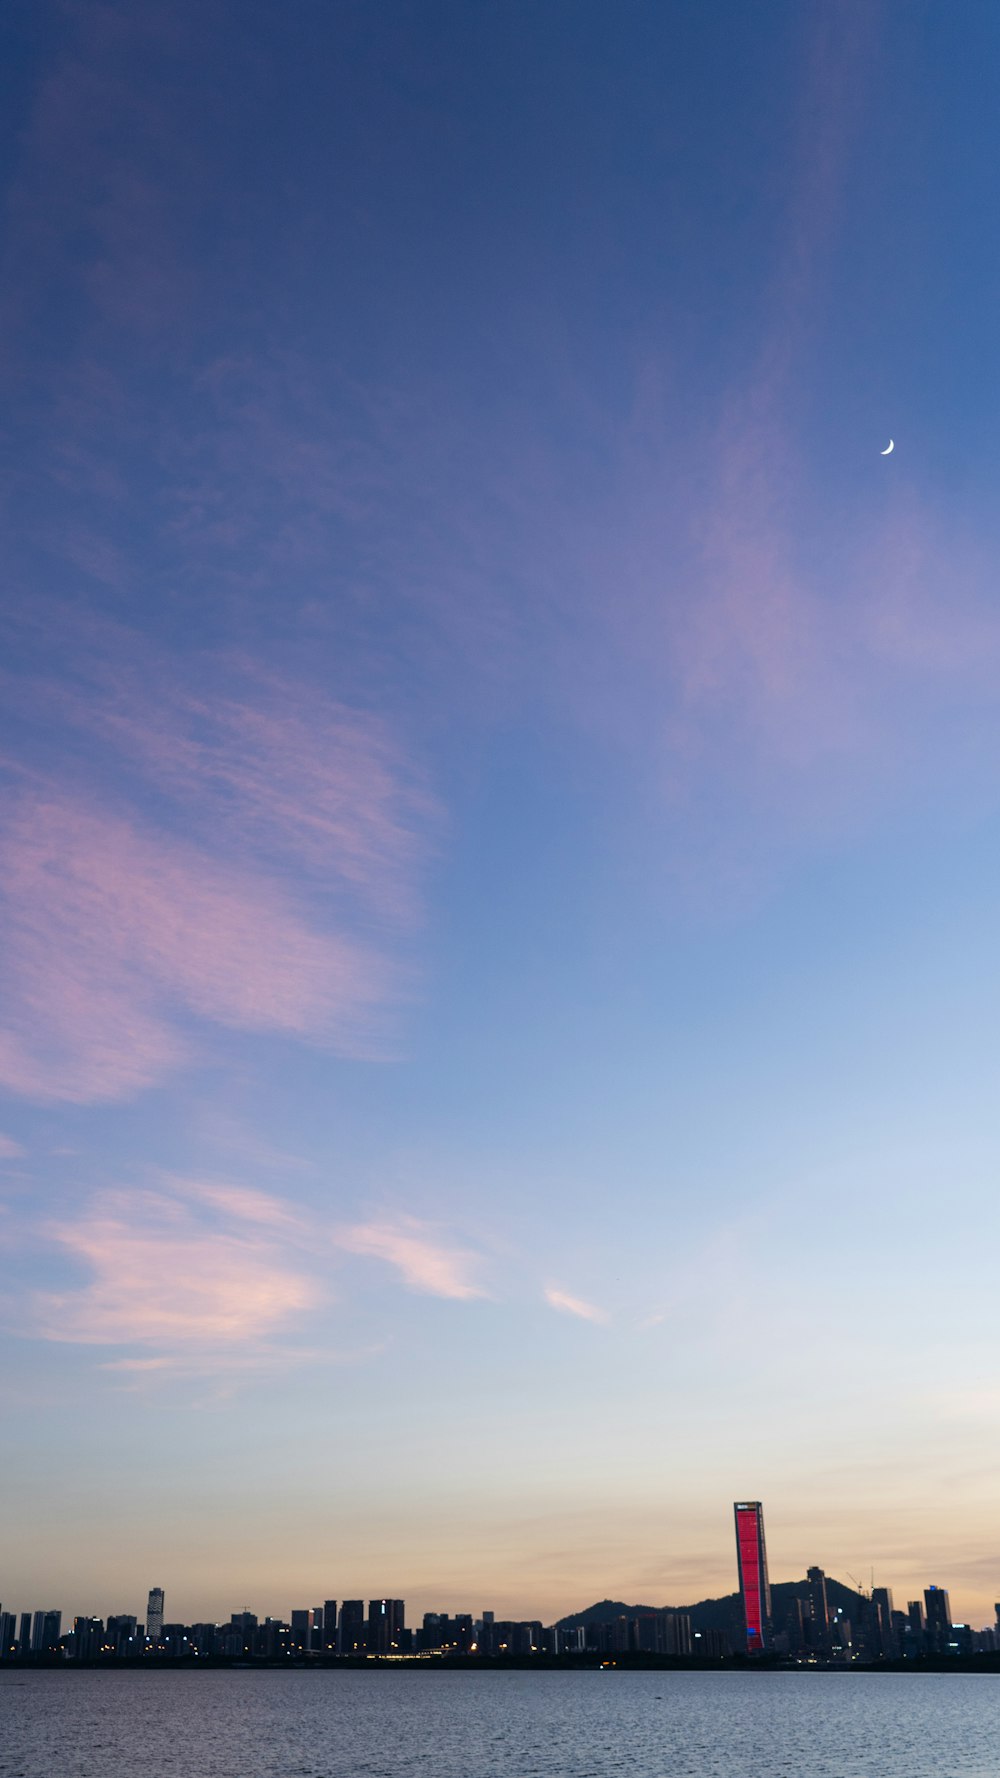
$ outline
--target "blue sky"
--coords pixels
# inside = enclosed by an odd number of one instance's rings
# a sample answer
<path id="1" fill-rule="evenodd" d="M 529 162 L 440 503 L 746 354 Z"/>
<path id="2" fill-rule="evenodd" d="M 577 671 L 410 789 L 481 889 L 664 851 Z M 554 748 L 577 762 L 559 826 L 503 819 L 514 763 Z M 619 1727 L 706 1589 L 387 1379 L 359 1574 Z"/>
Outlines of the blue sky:
<path id="1" fill-rule="evenodd" d="M 432 1606 L 552 1616 L 604 1594 L 674 1605 L 732 1586 L 731 1500 L 764 1499 L 775 1579 L 817 1563 L 915 1593 L 935 1580 L 976 1623 L 990 1618 L 1000 1570 L 992 1520 L 1000 1400 L 991 1366 L 995 1309 L 998 670 L 996 432 L 997 15 L 989 6 L 269 5 L 15 6 L 4 23 L 4 490 L 0 660 L 0 1256 L 4 1269 L 4 1484 L 23 1531 L 4 1576 L 4 1603 L 132 1610 L 155 1581 L 188 1619 L 387 1591 Z"/>

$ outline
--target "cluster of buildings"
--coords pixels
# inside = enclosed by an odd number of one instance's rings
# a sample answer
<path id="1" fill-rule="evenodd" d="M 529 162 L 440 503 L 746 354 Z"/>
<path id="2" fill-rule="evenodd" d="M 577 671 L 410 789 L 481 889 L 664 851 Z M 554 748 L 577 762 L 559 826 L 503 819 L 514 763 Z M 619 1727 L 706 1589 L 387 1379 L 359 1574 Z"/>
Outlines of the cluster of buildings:
<path id="1" fill-rule="evenodd" d="M 150 1589 L 144 1623 L 133 1616 L 76 1617 L 64 1632 L 60 1610 L 14 1613 L 0 1608 L 0 1660 L 74 1660 L 87 1662 L 141 1659 L 292 1660 L 346 1658 L 460 1657 L 494 1659 L 540 1656 L 651 1657 L 684 1660 L 766 1657 L 820 1664 L 954 1658 L 1000 1653 L 1000 1602 L 996 1626 L 978 1631 L 952 1620 L 947 1590 L 933 1585 L 903 1610 L 895 1608 L 889 1587 L 850 1591 L 813 1566 L 803 1581 L 770 1587 L 762 1508 L 759 1500 L 734 1503 L 739 1591 L 730 1600 L 708 1601 L 687 1611 L 594 1608 L 577 1620 L 547 1627 L 537 1620 L 498 1620 L 493 1613 L 425 1613 L 420 1627 L 407 1627 L 403 1599 L 333 1600 L 291 1611 L 287 1620 L 238 1611 L 225 1624 L 168 1622 L 163 1588 Z"/>
<path id="2" fill-rule="evenodd" d="M 678 1658 L 718 1658 L 732 1653 L 730 1638 L 722 1632 L 693 1630 L 689 1613 L 662 1609 L 578 1626 L 545 1626 L 538 1620 L 498 1620 L 494 1613 L 424 1613 L 420 1627 L 406 1626 L 404 1600 L 326 1600 L 320 1605 L 290 1611 L 288 1620 L 258 1616 L 247 1609 L 233 1613 L 227 1623 L 172 1623 L 166 1620 L 164 1589 L 155 1587 L 149 1592 L 145 1624 L 133 1616 L 77 1617 L 64 1633 L 60 1611 L 0 1612 L 0 1660 L 42 1656 L 84 1661 L 147 1657 L 280 1660 L 284 1658 L 449 1655 L 490 1658 L 590 1654 L 605 1657 L 642 1653 Z"/>
<path id="3" fill-rule="evenodd" d="M 891 1588 L 873 1586 L 869 1592 L 854 1591 L 852 1608 L 831 1604 L 826 1574 L 820 1567 L 809 1567 L 804 1585 L 783 1585 L 781 1608 L 774 1609 L 768 1573 L 762 1502 L 756 1501 L 734 1502 L 742 1650 L 750 1656 L 773 1655 L 819 1662 L 892 1661 L 926 1658 L 960 1658 L 1000 1652 L 1000 1601 L 995 1605 L 996 1625 L 977 1631 L 969 1625 L 952 1621 L 948 1591 L 934 1584 L 926 1588 L 921 1599 L 907 1602 L 905 1611 L 895 1607 Z"/>
<path id="4" fill-rule="evenodd" d="M 540 1621 L 503 1621 L 487 1610 L 478 1619 L 469 1614 L 425 1613 L 420 1629 L 406 1626 L 403 1599 L 327 1600 L 313 1607 L 291 1610 L 288 1619 L 258 1616 L 247 1609 L 233 1613 L 227 1623 L 172 1623 L 165 1618 L 165 1591 L 157 1586 L 149 1591 L 145 1624 L 130 1615 L 74 1618 L 72 1629 L 63 1630 L 60 1610 L 14 1613 L 0 1609 L 0 1660 L 41 1657 L 88 1661 L 146 1657 L 278 1660 L 311 1656 L 383 1657 L 428 1654 L 503 1656 L 565 1651 L 570 1644 L 558 1645 L 559 1631 L 545 1629 Z"/>

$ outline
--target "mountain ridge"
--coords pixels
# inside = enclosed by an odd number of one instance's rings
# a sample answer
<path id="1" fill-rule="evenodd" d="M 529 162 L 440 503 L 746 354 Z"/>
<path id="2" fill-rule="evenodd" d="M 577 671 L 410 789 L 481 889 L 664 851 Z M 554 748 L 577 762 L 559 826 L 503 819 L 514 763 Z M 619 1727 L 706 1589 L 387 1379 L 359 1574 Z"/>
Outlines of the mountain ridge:
<path id="1" fill-rule="evenodd" d="M 738 1633 L 741 1621 L 739 1592 L 717 1598 L 704 1599 L 693 1604 L 661 1606 L 627 1603 L 607 1598 L 558 1620 L 558 1628 L 569 1629 L 610 1622 L 621 1616 L 632 1618 L 661 1610 L 677 1611 L 690 1616 L 693 1630 L 716 1629 Z M 855 1617 L 863 1603 L 863 1595 L 828 1575 L 826 1581 L 828 1603 L 831 1611 L 842 1610 L 848 1618 Z M 809 1596 L 809 1581 L 804 1577 L 800 1580 L 772 1583 L 772 1620 L 779 1626 L 792 1598 Z"/>

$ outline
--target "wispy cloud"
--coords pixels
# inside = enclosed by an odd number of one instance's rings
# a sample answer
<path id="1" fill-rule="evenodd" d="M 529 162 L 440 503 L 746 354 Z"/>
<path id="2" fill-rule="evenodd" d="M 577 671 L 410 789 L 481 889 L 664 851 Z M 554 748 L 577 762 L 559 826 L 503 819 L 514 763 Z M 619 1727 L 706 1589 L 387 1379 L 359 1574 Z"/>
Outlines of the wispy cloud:
<path id="1" fill-rule="evenodd" d="M 169 661 L 115 626 L 73 626 L 77 667 L 65 680 L 7 677 L 4 688 L 27 736 L 39 715 L 63 744 L 59 768 L 9 763 L 0 854 L 0 953 L 10 987 L 0 1014 L 0 1084 L 42 1100 L 110 1100 L 134 1094 L 183 1064 L 195 1051 L 197 1026 L 284 1033 L 351 1055 L 376 1056 L 384 1046 L 386 1010 L 400 997 L 405 974 L 398 946 L 419 915 L 418 874 L 437 813 L 383 720 L 253 666 L 209 657 L 190 663 L 185 684 Z M 88 768 L 85 778 L 72 763 L 83 735 Z"/>
<path id="2" fill-rule="evenodd" d="M 383 1261 L 395 1269 L 410 1289 L 447 1298 L 468 1299 L 486 1294 L 470 1275 L 478 1257 L 471 1252 L 441 1241 L 424 1224 L 408 1217 L 353 1225 L 336 1230 L 335 1244 L 345 1251 Z"/>
<path id="3" fill-rule="evenodd" d="M 610 1315 L 603 1309 L 583 1299 L 554 1286 L 548 1286 L 544 1292 L 545 1301 L 554 1309 L 594 1323 L 607 1324 L 610 1320 Z"/>
<path id="4" fill-rule="evenodd" d="M 399 1284 L 417 1292 L 462 1301 L 483 1295 L 473 1275 L 480 1256 L 413 1216 L 351 1224 L 333 1224 L 325 1213 L 233 1181 L 163 1174 L 146 1188 L 101 1190 L 81 1209 L 9 1230 L 9 1241 L 54 1250 L 80 1270 L 80 1281 L 31 1292 L 18 1315 L 19 1331 L 52 1342 L 110 1348 L 100 1367 L 136 1378 L 252 1374 L 318 1362 L 350 1363 L 381 1349 L 381 1343 L 343 1347 L 336 1304 L 363 1287 L 360 1278 L 351 1279 L 347 1256 L 385 1262 Z M 330 1282 L 336 1263 L 341 1283 L 335 1298 Z"/>
<path id="5" fill-rule="evenodd" d="M 321 1285 L 314 1274 L 247 1228 L 243 1218 L 209 1222 L 173 1191 L 105 1192 L 79 1217 L 52 1222 L 46 1231 L 50 1240 L 85 1268 L 89 1279 L 80 1287 L 36 1294 L 33 1306 L 33 1330 L 46 1339 L 73 1343 L 158 1347 L 168 1354 L 193 1346 L 214 1351 L 236 1345 L 255 1348 L 316 1308 L 322 1299 Z"/>
<path id="6" fill-rule="evenodd" d="M 174 664 L 108 624 L 95 628 L 89 663 L 77 667 L 73 684 L 31 681 L 28 695 L 67 727 L 84 730 L 109 745 L 113 763 L 173 798 L 193 833 L 273 868 L 278 859 L 301 879 L 351 894 L 379 919 L 411 923 L 417 911 L 415 875 L 439 812 L 423 780 L 380 714 L 349 705 L 303 681 L 292 681 L 250 657 L 189 657 L 182 678 Z"/>
<path id="7" fill-rule="evenodd" d="M 249 1031 L 271 1031 L 312 1038 L 349 1053 L 372 1053 L 370 1014 L 389 992 L 384 960 L 360 940 L 318 930 L 277 882 L 214 860 L 198 849 L 92 802 L 72 804 L 55 793 L 16 799 L 0 848 L 4 921 L 2 943 L 9 986 L 0 1033 L 0 1079 L 10 1090 L 40 1099 L 97 1100 L 123 1097 L 151 1084 L 191 1054 L 191 1019 Z"/>
<path id="8" fill-rule="evenodd" d="M 13 1139 L 0 1131 L 0 1160 L 6 1160 L 20 1158 L 24 1153 L 22 1146 Z"/>
<path id="9" fill-rule="evenodd" d="M 290 1238 L 308 1232 L 309 1218 L 286 1201 L 258 1189 L 224 1182 L 171 1178 L 170 1184 L 180 1195 L 219 1211 L 236 1220 L 279 1231 Z"/>

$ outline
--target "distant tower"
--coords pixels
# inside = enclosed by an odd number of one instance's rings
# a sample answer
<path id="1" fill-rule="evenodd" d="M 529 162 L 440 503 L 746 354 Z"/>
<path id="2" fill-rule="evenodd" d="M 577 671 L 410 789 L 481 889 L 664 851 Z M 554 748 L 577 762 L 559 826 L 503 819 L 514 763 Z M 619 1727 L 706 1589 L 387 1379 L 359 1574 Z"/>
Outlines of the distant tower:
<path id="1" fill-rule="evenodd" d="M 894 1615 L 892 1590 L 886 1587 L 879 1587 L 872 1590 L 871 1599 L 872 1610 L 878 1614 L 878 1621 L 872 1623 L 873 1635 L 877 1633 L 880 1647 L 869 1652 L 880 1652 L 884 1659 L 896 1659 L 899 1652 L 893 1624 Z"/>
<path id="2" fill-rule="evenodd" d="M 344 1654 L 357 1654 L 365 1652 L 366 1643 L 364 1602 L 360 1600 L 344 1600 L 341 1607 L 340 1620 L 340 1652 Z"/>
<path id="3" fill-rule="evenodd" d="M 810 1633 L 812 1646 L 817 1649 L 827 1650 L 830 1640 L 830 1619 L 825 1572 L 819 1567 L 815 1566 L 807 1569 L 811 1615 Z"/>
<path id="4" fill-rule="evenodd" d="M 927 1638 L 934 1653 L 946 1653 L 952 1624 L 948 1591 L 931 1584 L 924 1592 Z"/>
<path id="5" fill-rule="evenodd" d="M 158 1586 L 149 1590 L 147 1606 L 146 1633 L 148 1639 L 154 1642 L 159 1642 L 162 1635 L 164 1604 L 164 1590 Z"/>
<path id="6" fill-rule="evenodd" d="M 734 1502 L 740 1597 L 744 1618 L 746 1651 L 751 1654 L 759 1654 L 769 1649 L 771 1641 L 771 1603 L 766 1554 L 762 1504 L 757 1502 Z"/>

